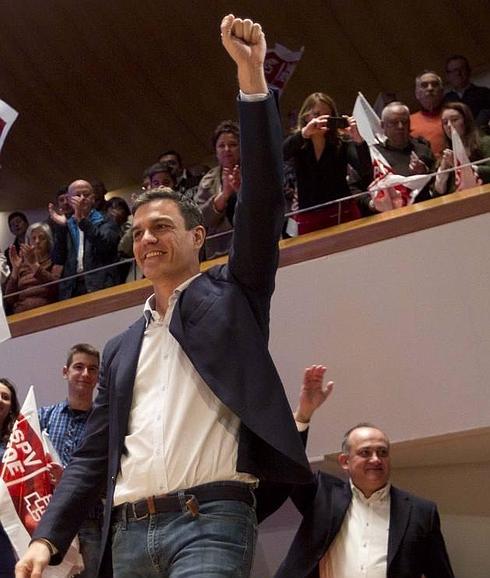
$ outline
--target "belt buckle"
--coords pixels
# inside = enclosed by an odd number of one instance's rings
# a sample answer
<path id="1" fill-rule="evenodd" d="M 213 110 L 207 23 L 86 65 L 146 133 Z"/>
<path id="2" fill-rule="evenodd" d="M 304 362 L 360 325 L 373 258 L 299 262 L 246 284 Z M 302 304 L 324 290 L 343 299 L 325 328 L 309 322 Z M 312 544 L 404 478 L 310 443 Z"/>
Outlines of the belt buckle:
<path id="1" fill-rule="evenodd" d="M 151 514 L 155 514 L 156 510 L 154 496 L 150 496 L 144 500 L 139 501 L 130 503 L 131 508 L 133 517 L 136 521 L 142 520 L 146 518 Z M 138 504 L 144 503 L 145 501 L 147 506 L 146 511 L 142 516 L 138 516 L 136 508 Z"/>
<path id="2" fill-rule="evenodd" d="M 194 494 L 188 494 L 190 495 L 185 495 L 185 504 L 186 510 L 190 513 L 193 518 L 197 518 L 199 515 L 199 502 Z"/>

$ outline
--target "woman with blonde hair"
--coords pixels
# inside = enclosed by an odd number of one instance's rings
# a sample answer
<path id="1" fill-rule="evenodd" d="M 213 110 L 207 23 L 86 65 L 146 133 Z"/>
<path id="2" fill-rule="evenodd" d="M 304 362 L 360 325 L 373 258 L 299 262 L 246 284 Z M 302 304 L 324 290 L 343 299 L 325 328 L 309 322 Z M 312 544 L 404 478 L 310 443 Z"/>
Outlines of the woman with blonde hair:
<path id="1" fill-rule="evenodd" d="M 301 209 L 342 198 L 367 189 L 372 179 L 372 165 L 368 146 L 359 133 L 355 119 L 345 115 L 340 117 L 334 100 L 328 95 L 319 91 L 309 95 L 303 103 L 299 113 L 297 126 L 294 132 L 286 138 L 283 147 L 284 160 L 293 165 L 296 174 L 298 205 Z M 334 204 L 309 214 L 298 215 L 296 219 L 301 233 L 361 217 L 356 200 L 342 203 L 340 215 L 338 206 Z"/>

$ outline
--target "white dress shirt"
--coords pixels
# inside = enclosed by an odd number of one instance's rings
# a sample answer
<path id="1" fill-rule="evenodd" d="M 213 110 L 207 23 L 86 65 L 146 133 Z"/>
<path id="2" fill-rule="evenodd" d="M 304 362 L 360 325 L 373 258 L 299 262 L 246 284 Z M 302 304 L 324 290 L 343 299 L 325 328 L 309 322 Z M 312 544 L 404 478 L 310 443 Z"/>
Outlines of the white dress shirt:
<path id="1" fill-rule="evenodd" d="M 319 564 L 320 578 L 386 578 L 387 566 L 387 556 L 390 518 L 390 484 L 374 493 L 368 498 L 351 483 L 352 499 L 339 532 Z"/>
<path id="2" fill-rule="evenodd" d="M 148 321 L 143 340 L 138 362 L 125 445 L 128 452 L 121 457 L 121 470 L 117 480 L 113 502 L 114 506 L 152 496 L 172 492 L 205 483 L 231 480 L 256 483 L 257 479 L 252 475 L 236 471 L 240 420 L 214 394 L 202 379 L 176 340 L 169 332 L 169 323 L 179 295 L 198 275 L 179 285 L 171 297 L 163 319 L 154 308 L 154 295 L 147 300 L 144 312 Z"/>

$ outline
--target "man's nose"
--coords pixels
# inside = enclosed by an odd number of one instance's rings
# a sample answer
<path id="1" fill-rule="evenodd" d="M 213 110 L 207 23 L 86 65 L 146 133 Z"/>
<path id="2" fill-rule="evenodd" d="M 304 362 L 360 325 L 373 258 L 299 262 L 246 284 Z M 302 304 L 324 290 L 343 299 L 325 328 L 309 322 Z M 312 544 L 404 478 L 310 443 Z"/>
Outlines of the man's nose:
<path id="1" fill-rule="evenodd" d="M 142 240 L 143 242 L 148 243 L 153 243 L 156 241 L 156 237 L 148 230 L 145 230 L 143 233 Z"/>

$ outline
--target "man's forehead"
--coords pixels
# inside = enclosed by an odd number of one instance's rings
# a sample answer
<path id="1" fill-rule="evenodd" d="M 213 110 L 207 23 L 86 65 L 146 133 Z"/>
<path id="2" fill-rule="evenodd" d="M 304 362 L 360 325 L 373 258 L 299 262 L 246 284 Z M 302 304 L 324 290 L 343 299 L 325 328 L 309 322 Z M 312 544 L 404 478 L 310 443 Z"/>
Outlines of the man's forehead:
<path id="1" fill-rule="evenodd" d="M 83 192 L 93 193 L 93 188 L 89 182 L 81 180 L 75 181 L 69 185 L 67 193 L 70 196 L 78 195 Z"/>
<path id="2" fill-rule="evenodd" d="M 183 219 L 179 208 L 176 202 L 171 199 L 155 199 L 138 207 L 133 218 L 133 228 L 141 221 L 149 219 L 150 220 L 169 219 L 174 220 L 179 217 Z"/>
<path id="3" fill-rule="evenodd" d="M 440 83 L 440 79 L 439 78 L 436 74 L 432 73 L 426 73 L 422 75 L 421 75 L 418 81 L 419 84 L 423 82 L 435 82 L 439 84 Z"/>
<path id="4" fill-rule="evenodd" d="M 72 360 L 70 365 L 81 364 L 98 367 L 98 361 L 96 356 L 87 353 L 81 352 L 77 352 L 73 354 Z"/>
<path id="5" fill-rule="evenodd" d="M 363 428 L 358 428 L 352 431 L 350 435 L 350 439 L 351 445 L 355 445 L 356 447 L 383 446 L 388 446 L 389 442 L 387 436 L 380 430 L 376 428 L 362 427 Z"/>
<path id="6" fill-rule="evenodd" d="M 384 116 L 383 120 L 389 119 L 388 120 L 398 117 L 408 118 L 410 116 L 409 112 L 406 108 L 406 107 L 400 105 L 396 107 L 392 107 L 386 110 Z"/>

